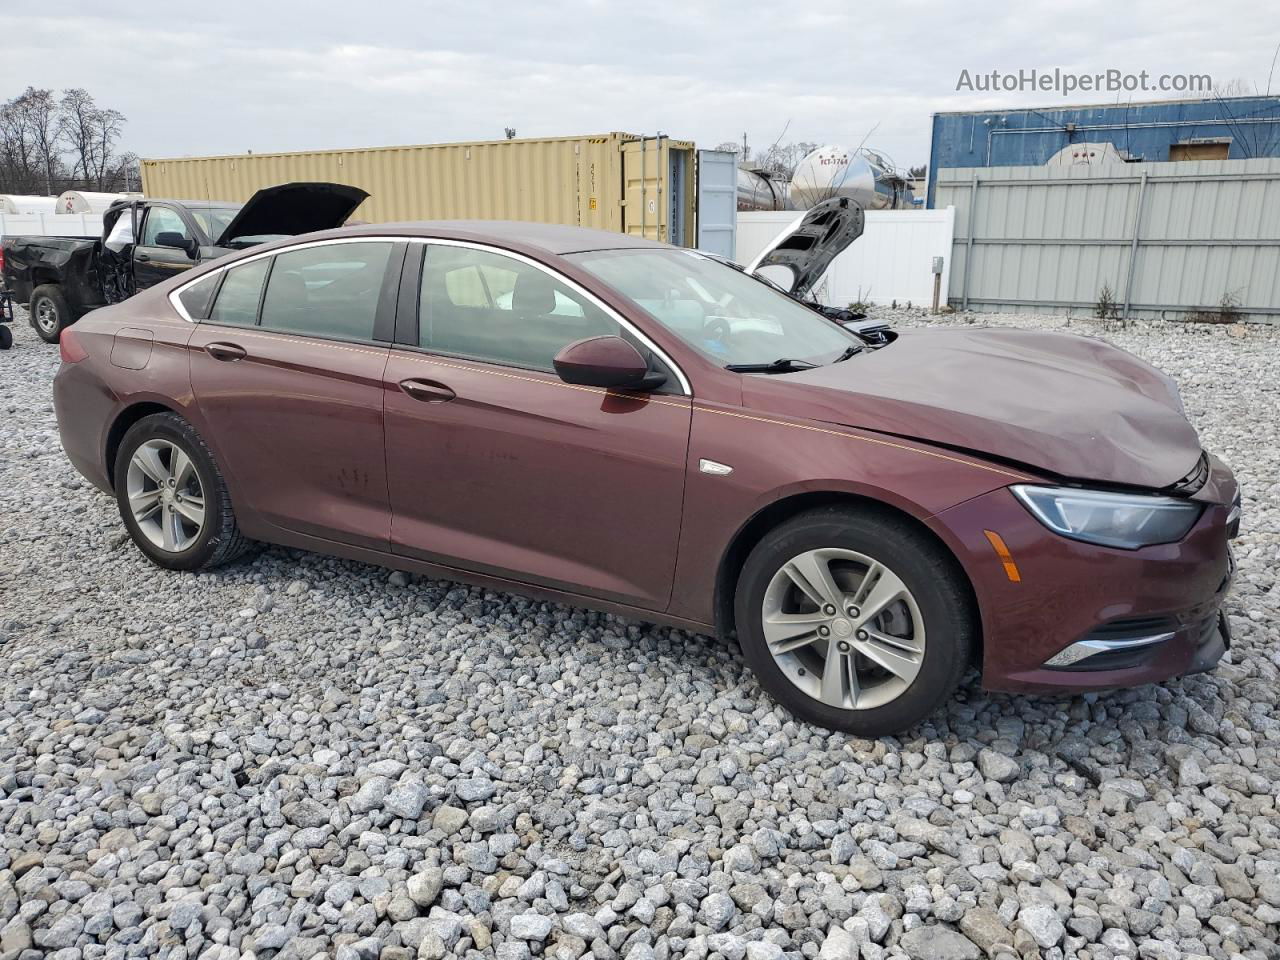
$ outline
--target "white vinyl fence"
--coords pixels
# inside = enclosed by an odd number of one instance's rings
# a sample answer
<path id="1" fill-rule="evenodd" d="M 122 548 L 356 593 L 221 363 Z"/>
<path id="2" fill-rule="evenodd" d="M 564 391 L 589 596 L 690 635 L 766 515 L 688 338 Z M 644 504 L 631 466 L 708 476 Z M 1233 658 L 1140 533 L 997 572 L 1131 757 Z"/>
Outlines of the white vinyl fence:
<path id="1" fill-rule="evenodd" d="M 102 214 L 68 214 L 46 213 L 24 214 L 0 214 L 0 238 L 16 235 L 76 237 L 100 237 L 102 230 Z"/>
<path id="2" fill-rule="evenodd" d="M 932 258 L 943 257 L 941 300 L 945 303 L 950 280 L 950 264 L 955 215 L 953 207 L 931 210 L 867 211 L 864 235 L 837 257 L 819 286 L 817 296 L 825 304 L 844 307 L 853 302 L 888 304 L 894 301 L 928 307 L 932 301 L 933 287 Z M 802 217 L 800 211 L 739 212 L 735 259 L 746 266 L 779 234 Z"/>

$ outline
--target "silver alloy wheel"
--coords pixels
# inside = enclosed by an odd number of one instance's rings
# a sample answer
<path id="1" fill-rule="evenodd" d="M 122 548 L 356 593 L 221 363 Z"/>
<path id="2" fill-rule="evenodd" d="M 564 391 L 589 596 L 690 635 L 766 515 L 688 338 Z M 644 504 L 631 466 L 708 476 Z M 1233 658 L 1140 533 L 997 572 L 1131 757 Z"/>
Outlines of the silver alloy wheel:
<path id="1" fill-rule="evenodd" d="M 41 331 L 50 336 L 58 332 L 59 319 L 56 307 L 50 298 L 42 297 L 35 306 L 34 311 L 35 322 Z"/>
<path id="2" fill-rule="evenodd" d="M 141 444 L 130 459 L 126 480 L 126 491 L 131 512 L 140 530 L 154 546 L 167 552 L 178 553 L 190 547 L 199 537 L 205 523 L 205 498 L 198 474 L 189 456 L 176 444 L 166 439 L 150 439 Z"/>
<path id="3" fill-rule="evenodd" d="M 870 709 L 887 704 L 905 692 L 919 672 L 924 658 L 926 635 L 920 607 L 902 579 L 880 561 L 855 551 L 837 548 L 813 549 L 792 558 L 775 573 L 765 592 L 762 608 L 762 624 L 766 644 L 777 666 L 801 692 L 829 706 L 844 709 Z"/>

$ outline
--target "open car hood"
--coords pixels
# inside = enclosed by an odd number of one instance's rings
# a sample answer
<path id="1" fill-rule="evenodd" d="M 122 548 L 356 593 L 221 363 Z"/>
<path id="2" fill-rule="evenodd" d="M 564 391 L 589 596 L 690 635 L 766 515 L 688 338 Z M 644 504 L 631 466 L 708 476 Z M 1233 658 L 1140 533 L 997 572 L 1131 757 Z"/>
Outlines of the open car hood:
<path id="1" fill-rule="evenodd" d="M 287 236 L 341 227 L 368 195 L 364 190 L 350 185 L 319 182 L 293 182 L 260 189 L 250 198 L 214 242 L 216 246 L 227 247 L 240 238 L 273 235 Z"/>
<path id="2" fill-rule="evenodd" d="M 833 364 L 782 375 L 744 377 L 744 403 L 756 408 L 926 441 L 1017 463 L 1068 479 L 1158 489 L 1174 486 L 1195 470 L 1203 451 L 1196 432 L 1186 418 L 1175 385 L 1167 376 L 1138 358 L 1102 340 L 1068 334 L 1014 329 L 981 328 L 904 330 L 891 345 Z"/>
<path id="3" fill-rule="evenodd" d="M 845 196 L 824 200 L 804 213 L 775 239 L 746 267 L 746 272 L 754 274 L 764 267 L 779 266 L 787 268 L 793 277 L 788 291 L 795 297 L 804 298 L 823 276 L 833 260 L 862 234 L 864 227 L 864 214 L 860 205 Z"/>

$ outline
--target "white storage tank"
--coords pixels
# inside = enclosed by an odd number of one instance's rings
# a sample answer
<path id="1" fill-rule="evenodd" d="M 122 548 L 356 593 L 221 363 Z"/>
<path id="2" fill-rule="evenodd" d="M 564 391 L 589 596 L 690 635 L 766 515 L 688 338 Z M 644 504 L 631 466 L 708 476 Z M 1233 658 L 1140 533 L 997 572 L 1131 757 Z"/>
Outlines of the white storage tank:
<path id="1" fill-rule="evenodd" d="M 56 213 L 103 214 L 111 204 L 121 199 L 142 197 L 140 193 L 112 193 L 68 190 L 56 197 Z"/>
<path id="2" fill-rule="evenodd" d="M 0 214 L 11 215 L 27 215 L 50 214 L 55 212 L 58 198 L 50 196 L 16 195 L 0 194 Z"/>

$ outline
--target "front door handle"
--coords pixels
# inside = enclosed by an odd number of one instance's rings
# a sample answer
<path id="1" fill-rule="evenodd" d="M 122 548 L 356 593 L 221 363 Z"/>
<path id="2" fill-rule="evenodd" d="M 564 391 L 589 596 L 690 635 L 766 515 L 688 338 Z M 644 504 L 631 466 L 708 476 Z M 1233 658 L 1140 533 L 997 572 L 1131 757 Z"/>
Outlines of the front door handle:
<path id="1" fill-rule="evenodd" d="M 149 255 L 143 254 L 138 254 L 135 259 L 140 262 L 150 262 L 151 259 Z"/>
<path id="2" fill-rule="evenodd" d="M 245 349 L 235 344 L 220 342 L 209 343 L 204 347 L 205 351 L 216 360 L 231 362 L 242 359 L 248 354 Z"/>
<path id="3" fill-rule="evenodd" d="M 449 388 L 443 384 L 436 381 L 415 378 L 402 381 L 398 384 L 404 392 L 415 400 L 432 403 L 446 402 L 455 398 L 456 394 Z"/>

